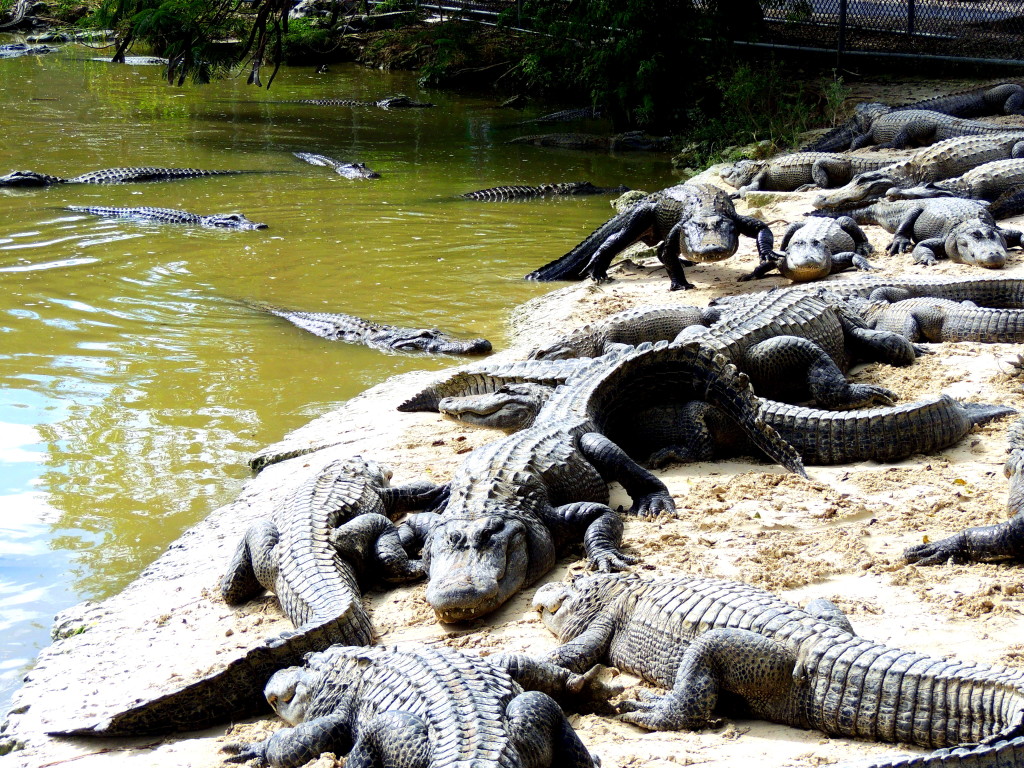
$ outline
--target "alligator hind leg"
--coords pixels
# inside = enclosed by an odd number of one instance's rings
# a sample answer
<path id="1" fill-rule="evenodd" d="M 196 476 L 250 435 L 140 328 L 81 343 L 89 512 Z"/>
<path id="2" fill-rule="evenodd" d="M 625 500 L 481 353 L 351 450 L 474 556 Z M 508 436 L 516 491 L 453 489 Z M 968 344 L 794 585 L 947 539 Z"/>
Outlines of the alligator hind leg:
<path id="1" fill-rule="evenodd" d="M 897 396 L 888 389 L 871 385 L 849 383 L 836 363 L 820 346 L 808 339 L 792 336 L 777 336 L 756 344 L 747 351 L 744 369 L 755 383 L 755 387 L 764 388 L 770 397 L 783 395 L 791 399 L 800 397 L 807 391 L 820 407 L 832 409 L 856 408 L 874 405 L 893 405 Z M 791 388 L 779 391 L 778 382 L 806 382 L 803 390 Z"/>
<path id="2" fill-rule="evenodd" d="M 228 605 L 238 605 L 261 594 L 266 589 L 272 589 L 277 577 L 278 563 L 274 549 L 279 539 L 278 529 L 272 522 L 264 520 L 250 526 L 241 540 L 221 582 L 221 595 Z"/>
<path id="3" fill-rule="evenodd" d="M 597 281 L 608 280 L 607 270 L 614 256 L 631 244 L 642 239 L 652 227 L 656 218 L 657 205 L 653 203 L 641 203 L 626 212 L 627 217 L 620 228 L 602 242 L 594 252 L 582 273 Z"/>
<path id="4" fill-rule="evenodd" d="M 506 708 L 510 741 L 514 744 L 521 758 L 523 768 L 596 768 L 600 765 L 591 755 L 568 722 L 563 712 L 551 697 L 539 691 L 528 691 L 512 699 Z"/>
<path id="5" fill-rule="evenodd" d="M 331 531 L 329 541 L 341 557 L 349 561 L 361 576 L 375 574 L 389 582 L 405 582 L 420 578 L 424 575 L 421 560 L 410 560 L 403 546 L 397 528 L 386 516 L 375 513 L 365 513 Z"/>
<path id="6" fill-rule="evenodd" d="M 672 514 L 675 510 L 674 502 L 666 486 L 653 475 L 634 461 L 617 445 L 602 434 L 593 432 L 583 435 L 579 440 L 579 449 L 584 456 L 597 470 L 603 478 L 611 478 L 620 483 L 633 500 L 633 505 L 628 512 L 640 516 L 652 516 L 663 512 Z"/>
<path id="7" fill-rule="evenodd" d="M 625 701 L 620 704 L 621 719 L 651 730 L 699 729 L 713 724 L 712 714 L 722 691 L 739 695 L 760 716 L 770 720 L 773 712 L 784 715 L 795 683 L 796 656 L 782 645 L 760 634 L 747 630 L 727 628 L 712 629 L 697 637 L 685 651 L 680 662 L 672 691 L 664 696 L 645 697 L 646 701 Z"/>
<path id="8" fill-rule="evenodd" d="M 807 603 L 804 609 L 807 613 L 824 622 L 832 625 L 850 633 L 855 634 L 851 623 L 843 611 L 830 600 L 823 598 L 818 598 Z"/>

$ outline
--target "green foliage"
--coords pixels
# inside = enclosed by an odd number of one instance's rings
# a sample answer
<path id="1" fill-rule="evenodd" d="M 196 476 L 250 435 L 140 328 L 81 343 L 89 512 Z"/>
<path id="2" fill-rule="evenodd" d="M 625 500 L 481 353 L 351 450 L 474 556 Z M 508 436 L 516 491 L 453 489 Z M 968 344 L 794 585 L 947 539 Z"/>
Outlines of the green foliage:
<path id="1" fill-rule="evenodd" d="M 290 19 L 287 32 L 283 34 L 282 54 L 285 61 L 292 62 L 325 53 L 337 47 L 336 37 L 328 27 L 321 20 L 310 18 Z"/>

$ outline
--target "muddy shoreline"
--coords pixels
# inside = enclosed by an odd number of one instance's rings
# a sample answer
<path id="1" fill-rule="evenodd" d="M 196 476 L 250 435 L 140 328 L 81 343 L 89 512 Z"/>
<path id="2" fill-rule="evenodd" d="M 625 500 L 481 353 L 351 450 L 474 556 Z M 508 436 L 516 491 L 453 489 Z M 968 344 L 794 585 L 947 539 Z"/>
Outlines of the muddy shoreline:
<path id="1" fill-rule="evenodd" d="M 677 500 L 677 518 L 626 522 L 625 550 L 644 559 L 637 569 L 650 574 L 691 573 L 745 580 L 800 604 L 826 596 L 846 611 L 859 635 L 931 654 L 1020 667 L 1024 660 L 1020 629 L 1024 612 L 1024 571 L 1010 566 L 982 565 L 918 568 L 901 563 L 901 549 L 926 537 L 940 538 L 966 525 L 1005 520 L 1007 483 L 1002 473 L 1008 418 L 978 429 L 947 451 L 891 464 L 869 462 L 831 467 L 809 467 L 807 480 L 749 459 L 671 467 L 659 472 Z M 288 436 L 276 446 L 307 453 L 271 466 L 247 482 L 239 497 L 184 534 L 122 593 L 100 603 L 79 605 L 57 617 L 64 638 L 44 650 L 16 699 L 2 739 L 25 746 L 3 758 L 4 764 L 26 766 L 119 764 L 221 766 L 224 742 L 257 738 L 280 725 L 270 716 L 193 734 L 125 740 L 55 739 L 45 731 L 94 719 L 141 696 L 194 677 L 288 626 L 270 596 L 236 609 L 222 603 L 216 586 L 240 535 L 296 485 L 333 459 L 360 453 L 394 467 L 396 484 L 420 478 L 445 481 L 468 451 L 500 435 L 446 421 L 434 413 L 397 413 L 394 406 L 443 373 L 417 372 L 391 378 Z M 900 746 L 843 739 L 757 721 L 729 720 L 722 727 L 697 733 L 649 733 L 611 719 L 590 715 L 572 718 L 584 741 L 611 768 L 702 763 L 724 766 L 752 758 L 773 765 L 812 766 L 899 753 Z M 614 268 L 612 284 L 572 284 L 521 306 L 511 318 L 513 347 L 498 354 L 511 360 L 566 329 L 628 307 L 644 304 L 705 304 L 716 296 L 787 284 L 777 277 L 750 284 L 735 281 L 757 263 L 752 241 L 746 240 L 732 260 L 687 270 L 696 290 L 669 294 L 664 273 L 642 256 Z M 435 642 L 485 653 L 508 650 L 542 652 L 554 643 L 530 609 L 531 587 L 493 615 L 463 626 L 439 626 L 423 598 L 423 583 L 365 596 L 379 642 Z M 1024 412 L 1024 394 L 1006 362 L 1020 351 L 1016 345 L 960 343 L 929 346 L 935 351 L 905 370 L 868 364 L 853 371 L 853 379 L 889 386 L 906 401 L 944 392 L 963 399 L 1011 405 Z M 909 264 L 909 256 L 885 257 L 886 233 L 870 228 L 879 276 L 976 275 L 979 270 L 947 262 L 927 271 Z M 809 208 L 810 193 L 761 195 L 758 209 L 739 208 L 770 222 L 794 220 Z M 578 551 L 565 556 L 544 582 L 583 570 Z M 1024 255 L 1014 250 L 1002 275 L 1024 276 Z M 613 506 L 627 500 L 621 490 L 613 490 Z M 315 764 L 326 767 L 336 763 L 326 755 Z"/>

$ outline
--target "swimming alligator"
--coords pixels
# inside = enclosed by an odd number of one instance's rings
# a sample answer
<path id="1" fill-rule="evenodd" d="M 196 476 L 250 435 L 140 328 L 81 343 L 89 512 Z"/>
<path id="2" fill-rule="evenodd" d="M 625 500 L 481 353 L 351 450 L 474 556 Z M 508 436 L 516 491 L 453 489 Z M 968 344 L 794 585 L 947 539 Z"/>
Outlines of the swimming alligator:
<path id="1" fill-rule="evenodd" d="M 944 395 L 910 403 L 840 412 L 797 406 L 759 398 L 759 417 L 797 451 L 805 464 L 826 465 L 865 461 L 896 461 L 915 454 L 939 451 L 961 440 L 973 427 L 1017 412 L 1009 407 L 972 403 L 961 403 Z M 613 422 L 606 428 L 625 452 L 644 466 L 661 467 L 671 462 L 713 461 L 728 456 L 757 454 L 741 431 L 713 405 L 695 400 L 689 403 L 657 405 L 628 412 L 628 425 Z M 442 414 L 463 423 L 511 432 L 530 426 L 555 389 L 549 384 L 513 383 L 488 394 L 443 398 L 436 409 Z"/>
<path id="2" fill-rule="evenodd" d="M 381 766 L 403 768 L 598 768 L 599 762 L 590 755 L 549 693 L 538 690 L 524 692 L 524 687 L 565 690 L 578 687 L 581 677 L 550 665 L 530 664 L 522 657 L 476 656 L 441 646 L 406 646 L 363 648 L 335 646 L 325 652 L 308 655 L 303 666 L 277 671 L 266 686 L 266 700 L 291 727 L 278 730 L 266 740 L 248 744 L 228 744 L 224 750 L 233 753 L 228 762 L 256 760 L 258 765 L 287 768 L 303 765 L 325 752 L 347 754 L 347 766 Z"/>
<path id="3" fill-rule="evenodd" d="M 69 178 L 58 177 L 30 171 L 15 171 L 0 177 L 0 187 L 37 187 L 68 183 L 109 184 L 160 181 L 249 173 L 253 171 L 221 170 L 206 170 L 189 168 L 131 167 L 105 169 L 89 172 Z"/>
<path id="4" fill-rule="evenodd" d="M 461 194 L 460 198 L 482 201 L 506 201 L 553 196 L 595 195 L 604 194 L 620 195 L 630 190 L 624 186 L 609 188 L 595 186 L 589 181 L 575 182 L 547 183 L 533 186 L 519 185 L 502 186 L 473 191 Z"/>
<path id="5" fill-rule="evenodd" d="M 343 177 L 353 179 L 361 178 L 368 179 L 376 179 L 381 178 L 380 174 L 370 169 L 363 163 L 346 163 L 323 155 L 304 152 L 294 152 L 293 155 L 297 158 L 313 165 L 331 168 Z"/>
<path id="6" fill-rule="evenodd" d="M 768 455 L 794 472 L 804 473 L 798 455 L 769 428 L 756 420 L 756 402 L 746 378 L 709 350 L 696 343 L 670 346 L 663 342 L 650 349 L 638 351 L 594 375 L 567 382 L 543 408 L 532 427 L 472 450 L 451 478 L 449 499 L 442 512 L 414 514 L 399 528 L 408 551 L 420 544 L 428 573 L 427 600 L 442 622 L 465 621 L 494 611 L 520 589 L 536 581 L 553 567 L 557 551 L 569 542 L 582 540 L 590 563 L 599 570 L 621 570 L 637 560 L 620 550 L 623 522 L 608 505 L 608 481 L 618 480 L 634 502 L 628 514 L 643 517 L 672 512 L 675 506 L 664 484 L 630 459 L 603 433 L 602 424 L 617 411 L 662 401 L 702 399 L 717 404 Z"/>
<path id="7" fill-rule="evenodd" d="M 799 152 L 786 154 L 766 160 L 739 160 L 720 172 L 722 179 L 742 193 L 762 190 L 775 191 L 796 191 L 810 185 L 816 185 L 823 188 L 834 187 L 847 183 L 858 174 L 892 165 L 892 159 L 834 153 Z"/>
<path id="8" fill-rule="evenodd" d="M 872 266 L 865 257 L 873 250 L 866 236 L 854 220 L 846 215 L 837 219 L 825 218 L 810 218 L 790 224 L 780 244 L 781 257 L 762 262 L 750 273 L 740 277 L 740 281 L 763 278 L 774 269 L 793 282 L 804 282 L 819 279 L 854 267 L 860 270 L 873 270 Z"/>
<path id="9" fill-rule="evenodd" d="M 438 329 L 412 329 L 372 322 L 350 315 L 338 313 L 320 313 L 291 310 L 267 304 L 250 302 L 250 306 L 283 318 L 300 328 L 328 340 L 363 344 L 371 348 L 386 351 L 420 351 L 438 354 L 467 355 L 486 354 L 492 350 L 491 343 L 485 339 L 454 339 Z"/>
<path id="10" fill-rule="evenodd" d="M 890 112 L 907 109 L 914 110 L 928 110 L 964 118 L 978 117 L 987 115 L 1024 114 L 1024 87 L 1017 83 L 1000 83 L 939 96 L 896 107 L 875 103 L 858 104 L 853 118 L 801 149 L 800 151 L 835 152 L 849 149 L 854 138 L 868 129 L 872 120 Z"/>
<path id="11" fill-rule="evenodd" d="M 1006 248 L 1020 246 L 1022 233 L 1015 229 L 999 227 L 985 206 L 977 202 L 958 198 L 932 198 L 917 200 L 880 201 L 864 207 L 843 211 L 860 224 L 878 224 L 894 235 L 886 251 L 891 255 L 912 250 L 914 264 L 932 265 L 942 258 L 992 269 L 1004 267 L 1007 256 Z M 835 216 L 840 214 L 820 210 L 814 212 L 814 216 Z"/>
<path id="12" fill-rule="evenodd" d="M 433 103 L 416 101 L 405 95 L 400 94 L 375 100 L 341 99 L 305 99 L 281 103 L 308 104 L 322 106 L 376 107 L 384 109 L 413 108 L 424 108 L 435 107 Z"/>
<path id="13" fill-rule="evenodd" d="M 45 45 L 29 45 L 25 43 L 15 43 L 13 44 L 0 45 L 0 59 L 17 57 L 31 55 L 41 55 L 59 52 L 61 48 Z"/>
<path id="14" fill-rule="evenodd" d="M 516 123 L 515 125 L 525 125 L 539 123 L 568 122 L 577 120 L 601 118 L 602 114 L 602 110 L 598 107 L 587 107 L 562 110 L 550 113 Z"/>
<path id="15" fill-rule="evenodd" d="M 1008 508 L 1012 517 L 1005 521 L 987 526 L 968 527 L 949 537 L 909 547 L 902 553 L 907 562 L 919 565 L 934 565 L 950 561 L 955 563 L 1017 561 L 1024 559 L 1024 419 L 1017 419 L 1007 431 L 1009 456 L 1004 466 L 1004 473 L 1009 479 Z"/>
<path id="16" fill-rule="evenodd" d="M 818 196 L 813 203 L 816 208 L 840 209 L 858 205 L 884 196 L 893 188 L 907 188 L 962 175 L 983 164 L 998 160 L 1024 157 L 1024 131 L 986 136 L 966 136 L 943 141 L 921 150 L 884 168 L 859 174 L 846 185 Z"/>
<path id="17" fill-rule="evenodd" d="M 561 644 L 544 659 L 573 671 L 588 669 L 602 660 L 670 692 L 620 703 L 621 719 L 649 730 L 694 730 L 711 726 L 716 705 L 734 713 L 738 705 L 757 718 L 834 735 L 938 748 L 966 745 L 964 749 L 883 762 L 887 765 L 937 766 L 959 764 L 982 768 L 1017 765 L 1024 744 L 1024 671 L 942 659 L 881 644 L 857 636 L 843 613 L 828 600 L 816 600 L 801 609 L 761 589 L 741 583 L 702 577 L 682 577 L 648 580 L 629 574 L 599 574 L 577 578 L 572 584 L 549 584 L 538 590 L 533 603 Z"/>
<path id="18" fill-rule="evenodd" d="M 248 230 L 266 229 L 267 225 L 263 223 L 253 222 L 240 213 L 199 215 L 180 210 L 163 208 L 143 207 L 128 208 L 91 206 L 65 206 L 66 210 L 90 214 L 110 218 L 122 218 L 159 223 L 184 224 L 213 228 Z"/>
<path id="19" fill-rule="evenodd" d="M 672 146 L 672 136 L 653 136 L 637 130 L 609 136 L 605 135 L 580 133 L 558 133 L 522 136 L 509 140 L 506 144 L 524 144 L 543 147 L 591 151 L 640 151 L 663 152 L 669 151 Z"/>
<path id="20" fill-rule="evenodd" d="M 568 253 L 526 275 L 526 280 L 579 280 L 588 276 L 597 281 L 608 280 L 607 269 L 615 255 L 633 243 L 642 241 L 650 245 L 658 244 L 658 257 L 670 276 L 670 290 L 688 289 L 694 287 L 685 277 L 683 259 L 695 262 L 713 262 L 729 258 L 738 250 L 740 234 L 755 238 L 761 262 L 773 258 L 773 235 L 767 224 L 755 218 L 738 214 L 726 191 L 709 184 L 687 183 L 674 186 L 649 195 L 609 220 Z"/>

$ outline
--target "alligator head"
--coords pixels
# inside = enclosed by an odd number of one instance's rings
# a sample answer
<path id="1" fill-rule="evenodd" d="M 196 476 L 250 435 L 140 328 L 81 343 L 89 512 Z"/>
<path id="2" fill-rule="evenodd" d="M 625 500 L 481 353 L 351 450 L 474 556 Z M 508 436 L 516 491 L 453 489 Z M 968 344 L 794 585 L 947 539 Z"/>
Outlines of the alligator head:
<path id="1" fill-rule="evenodd" d="M 757 161 L 746 159 L 735 162 L 730 166 L 724 168 L 719 172 L 722 179 L 732 186 L 738 189 L 752 182 L 754 178 L 766 164 L 764 161 Z"/>
<path id="2" fill-rule="evenodd" d="M 1007 258 L 1006 241 L 998 228 L 979 219 L 973 219 L 957 225 L 948 234 L 945 243 L 945 252 L 950 259 L 968 264 L 974 264 L 985 268 L 996 269 L 1004 267 Z"/>
<path id="3" fill-rule="evenodd" d="M 485 354 L 492 350 L 491 343 L 485 339 L 456 340 L 452 338 L 438 329 L 412 329 L 390 328 L 375 335 L 379 337 L 374 339 L 375 346 L 383 346 L 396 351 L 421 351 L 432 353 L 460 355 Z"/>
<path id="4" fill-rule="evenodd" d="M 738 238 L 734 222 L 730 218 L 720 215 L 692 217 L 683 224 L 683 230 L 680 240 L 680 251 L 684 257 L 697 262 L 717 262 L 731 257 L 738 250 Z"/>
<path id="5" fill-rule="evenodd" d="M 497 514 L 485 515 L 474 518 L 448 518 L 436 524 L 430 531 L 424 557 L 428 572 L 427 601 L 434 610 L 439 621 L 447 623 L 470 620 L 495 610 L 521 589 L 553 566 L 555 558 L 554 545 L 544 526 L 532 525 L 513 510 L 496 510 Z"/>
<path id="6" fill-rule="evenodd" d="M 424 102 L 417 102 L 405 95 L 399 95 L 383 98 L 376 102 L 376 105 L 384 109 L 401 108 L 423 108 L 436 106 L 432 103 Z"/>
<path id="7" fill-rule="evenodd" d="M 914 187 L 906 188 L 893 187 L 885 193 L 886 200 L 899 200 L 922 199 L 941 197 L 950 197 L 955 196 L 952 192 L 938 188 L 932 182 Z"/>
<path id="8" fill-rule="evenodd" d="M 819 279 L 830 274 L 832 263 L 832 253 L 827 244 L 819 237 L 813 233 L 803 234 L 806 228 L 800 228 L 791 239 L 786 250 L 785 260 L 786 276 L 794 282 L 804 282 Z"/>
<path id="9" fill-rule="evenodd" d="M 358 163 L 349 163 L 340 165 L 335 169 L 339 174 L 348 178 L 356 178 L 377 179 L 381 178 L 381 174 L 368 168 L 365 163 L 360 162 Z"/>
<path id="10" fill-rule="evenodd" d="M 890 189 L 896 186 L 894 180 L 882 170 L 865 172 L 856 176 L 846 185 L 837 189 L 826 192 L 816 198 L 813 202 L 815 208 L 839 209 L 861 205 L 865 203 L 880 199 L 887 194 Z"/>
<path id="11" fill-rule="evenodd" d="M 243 230 L 251 230 L 266 229 L 268 225 L 264 223 L 254 222 L 250 220 L 240 213 L 231 213 L 229 214 L 214 214 L 204 217 L 204 222 L 209 226 L 220 228 L 225 228 Z"/>
<path id="12" fill-rule="evenodd" d="M 853 120 L 859 132 L 864 133 L 870 130 L 875 120 L 893 110 L 893 108 L 885 104 L 874 102 L 863 102 L 856 105 L 854 112 Z"/>
<path id="13" fill-rule="evenodd" d="M 264 689 L 264 694 L 269 704 L 281 718 L 291 725 L 297 725 L 305 720 L 310 701 L 310 688 L 313 681 L 310 671 L 299 665 L 279 670 L 270 677 Z"/>
<path id="14" fill-rule="evenodd" d="M 32 187 L 45 186 L 62 182 L 60 178 L 31 171 L 13 171 L 10 173 L 0 177 L 0 187 Z"/>
<path id="15" fill-rule="evenodd" d="M 563 640 L 578 636 L 621 592 L 624 588 L 638 580 L 636 575 L 628 573 L 598 573 L 577 576 L 570 582 L 554 582 L 546 584 L 538 589 L 533 598 L 532 607 L 539 612 L 543 623 L 552 633 Z"/>
<path id="16" fill-rule="evenodd" d="M 540 384 L 528 383 L 516 383 L 506 385 L 494 392 L 489 394 L 442 398 L 438 405 L 438 411 L 448 417 L 461 422 L 473 425 L 500 429 L 513 432 L 530 426 L 543 405 L 550 397 L 553 391 L 552 387 Z"/>

